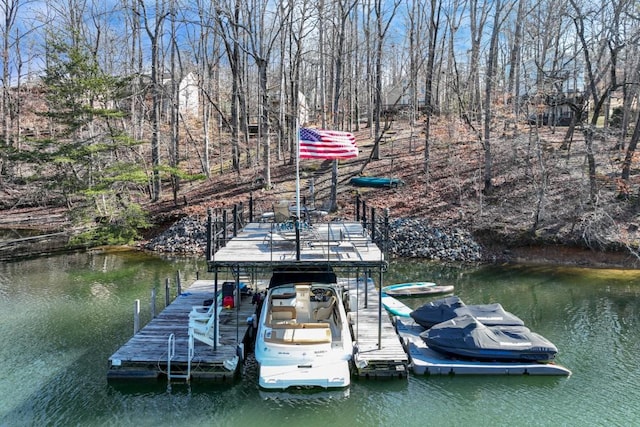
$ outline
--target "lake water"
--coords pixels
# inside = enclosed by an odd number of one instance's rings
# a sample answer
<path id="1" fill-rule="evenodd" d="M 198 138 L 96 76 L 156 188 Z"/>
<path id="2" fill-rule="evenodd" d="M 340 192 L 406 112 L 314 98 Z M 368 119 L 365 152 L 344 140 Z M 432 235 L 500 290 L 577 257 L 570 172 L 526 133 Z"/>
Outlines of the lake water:
<path id="1" fill-rule="evenodd" d="M 355 379 L 345 394 L 305 393 L 283 396 L 258 390 L 255 364 L 248 360 L 243 380 L 229 385 L 194 384 L 186 385 L 107 383 L 108 357 L 131 337 L 133 301 L 141 299 L 144 323 L 148 320 L 150 289 L 155 286 L 162 296 L 166 277 L 174 286 L 176 270 L 181 270 L 184 283 L 191 283 L 199 270 L 202 278 L 210 278 L 201 259 L 165 259 L 139 252 L 124 252 L 71 254 L 0 264 L 0 359 L 3 365 L 0 380 L 0 426 L 69 425 L 88 426 L 284 426 L 466 426 L 639 425 L 640 417 L 640 271 L 604 270 L 530 266 L 448 267 L 436 263 L 393 262 L 384 284 L 423 280 L 456 285 L 456 292 L 467 304 L 497 302 L 524 320 L 529 328 L 551 340 L 560 350 L 556 361 L 574 371 L 571 377 L 483 376 L 411 376 L 406 380 L 371 381 Z M 414 308 L 425 301 L 408 300 Z M 163 305 L 163 298 L 159 298 L 158 309 Z"/>

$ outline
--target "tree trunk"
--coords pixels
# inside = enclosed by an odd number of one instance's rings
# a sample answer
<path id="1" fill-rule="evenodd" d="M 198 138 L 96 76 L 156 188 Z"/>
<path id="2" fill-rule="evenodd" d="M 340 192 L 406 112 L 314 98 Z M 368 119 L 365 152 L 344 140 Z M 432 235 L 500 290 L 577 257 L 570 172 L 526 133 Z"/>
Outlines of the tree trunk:
<path id="1" fill-rule="evenodd" d="M 621 178 L 625 181 L 629 181 L 632 161 L 638 143 L 640 139 L 640 114 L 638 114 L 636 122 L 632 136 L 626 151 L 626 153 L 621 174 Z"/>
<path id="2" fill-rule="evenodd" d="M 425 100 L 426 117 L 425 120 L 425 150 L 423 162 L 423 169 L 425 180 L 428 186 L 430 175 L 429 167 L 430 165 L 430 141 L 431 119 L 434 111 L 433 100 L 433 83 L 434 77 L 435 55 L 439 25 L 441 3 L 437 0 L 431 0 L 430 22 L 429 31 L 429 51 L 426 69 Z M 425 194 L 427 190 L 425 187 Z"/>
<path id="3" fill-rule="evenodd" d="M 514 116 L 516 120 L 520 115 L 520 103 L 519 99 L 520 95 L 519 80 L 522 37 L 522 24 L 524 19 L 526 2 L 520 1 L 518 3 L 518 7 L 514 31 L 514 39 L 511 48 L 509 63 L 508 86 L 507 90 L 508 96 L 511 96 Z"/>
<path id="4" fill-rule="evenodd" d="M 171 178 L 174 206 L 178 206 L 178 195 L 180 188 L 180 178 L 177 172 L 179 165 L 180 154 L 179 133 L 179 128 L 180 102 L 179 97 L 180 83 L 183 77 L 181 67 L 175 68 L 179 59 L 176 43 L 176 0 L 171 0 L 171 25 L 170 64 L 171 86 L 171 94 L 170 98 L 171 104 L 170 112 L 171 142 L 171 152 L 170 164 L 172 169 L 171 174 Z"/>
<path id="5" fill-rule="evenodd" d="M 153 29 L 149 26 L 149 22 L 143 0 L 138 1 L 143 10 L 146 29 L 149 38 L 151 42 L 151 74 L 152 96 L 152 112 L 151 116 L 152 134 L 151 138 L 152 176 L 152 201 L 156 202 L 160 200 L 162 191 L 160 169 L 161 164 L 160 149 L 160 131 L 161 109 L 162 97 L 160 60 L 159 35 L 162 30 L 163 22 L 165 18 L 164 12 L 160 7 L 160 1 L 156 0 L 155 20 Z"/>
<path id="6" fill-rule="evenodd" d="M 271 166 L 270 132 L 269 113 L 269 96 L 267 90 L 268 79 L 267 78 L 267 70 L 268 62 L 263 59 L 256 59 L 258 67 L 258 71 L 261 94 L 261 101 L 262 109 L 260 127 L 259 125 L 260 133 L 259 138 L 263 139 L 262 145 L 263 147 L 263 171 L 262 175 L 267 189 L 272 187 L 270 170 Z"/>
<path id="7" fill-rule="evenodd" d="M 342 2 L 346 0 L 342 0 L 338 2 L 339 18 L 339 32 L 337 36 L 337 45 L 335 55 L 334 93 L 332 110 L 333 120 L 333 128 L 338 130 L 340 122 L 340 99 L 342 91 L 342 81 L 344 53 L 344 47 L 346 36 L 346 23 L 351 9 L 355 6 L 356 2 L 348 4 Z M 334 159 L 332 167 L 332 174 L 330 192 L 330 211 L 334 212 L 337 208 L 338 165 L 338 161 Z"/>
<path id="8" fill-rule="evenodd" d="M 497 52 L 498 36 L 500 29 L 500 15 L 502 11 L 501 0 L 495 1 L 495 12 L 488 57 L 485 84 L 484 113 L 484 130 L 482 143 L 484 154 L 484 179 L 483 193 L 490 194 L 492 190 L 492 180 L 493 158 L 491 148 L 491 131 L 492 109 L 492 96 L 494 72 Z"/>

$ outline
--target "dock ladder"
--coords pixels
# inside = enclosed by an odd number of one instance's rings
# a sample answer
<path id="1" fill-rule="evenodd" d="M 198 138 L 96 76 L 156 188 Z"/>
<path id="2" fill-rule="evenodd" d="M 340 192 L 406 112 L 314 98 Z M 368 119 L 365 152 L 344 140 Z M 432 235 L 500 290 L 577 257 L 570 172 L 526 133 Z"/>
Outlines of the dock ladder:
<path id="1" fill-rule="evenodd" d="M 169 336 L 167 344 L 167 377 L 169 384 L 172 380 L 176 380 L 180 379 L 189 382 L 191 377 L 191 362 L 193 358 L 194 354 L 194 342 L 193 337 L 190 333 L 189 338 L 189 345 L 187 359 L 187 370 L 186 374 L 182 373 L 183 374 L 173 373 L 171 371 L 171 362 L 175 356 L 175 336 L 172 332 Z"/>

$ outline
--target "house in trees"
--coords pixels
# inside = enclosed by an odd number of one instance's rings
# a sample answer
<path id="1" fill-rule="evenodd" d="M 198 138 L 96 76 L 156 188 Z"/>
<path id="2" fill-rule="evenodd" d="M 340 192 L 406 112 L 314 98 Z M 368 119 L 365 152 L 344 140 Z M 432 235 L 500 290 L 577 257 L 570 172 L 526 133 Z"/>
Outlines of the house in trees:
<path id="1" fill-rule="evenodd" d="M 575 114 L 580 114 L 588 108 L 584 94 L 584 80 L 577 63 L 565 64 L 565 69 L 545 69 L 539 66 L 535 61 L 525 61 L 521 71 L 519 94 L 519 110 L 530 124 L 550 126 L 569 126 Z"/>
<path id="2" fill-rule="evenodd" d="M 181 115 L 186 118 L 190 117 L 193 118 L 198 116 L 199 112 L 200 101 L 198 85 L 198 77 L 194 72 L 189 72 L 179 81 L 177 90 L 178 96 L 178 108 Z M 168 113 L 171 106 L 172 80 L 170 75 L 166 75 L 163 81 L 163 110 Z"/>
<path id="3" fill-rule="evenodd" d="M 577 114 L 581 114 L 580 119 L 584 121 L 587 107 L 583 93 L 573 90 L 566 92 L 555 92 L 538 94 L 532 98 L 533 102 L 532 108 L 535 108 L 535 113 L 530 113 L 527 118 L 529 124 L 541 126 L 569 126 L 572 120 Z"/>
<path id="4" fill-rule="evenodd" d="M 199 107 L 200 103 L 198 85 L 198 78 L 193 72 L 189 72 L 180 82 L 178 91 L 179 97 L 179 110 L 181 114 L 192 117 L 197 117 L 199 112 Z"/>

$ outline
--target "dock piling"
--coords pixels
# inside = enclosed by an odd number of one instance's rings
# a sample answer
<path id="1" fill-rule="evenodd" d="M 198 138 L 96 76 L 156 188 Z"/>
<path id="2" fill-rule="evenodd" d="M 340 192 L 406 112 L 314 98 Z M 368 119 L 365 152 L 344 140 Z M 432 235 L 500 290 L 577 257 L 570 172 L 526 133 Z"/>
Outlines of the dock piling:
<path id="1" fill-rule="evenodd" d="M 182 289 L 180 272 L 179 269 L 176 273 L 177 294 L 178 296 L 182 294 Z"/>
<path id="2" fill-rule="evenodd" d="M 134 303 L 134 322 L 133 331 L 134 335 L 139 332 L 140 328 L 140 300 L 136 299 Z"/>
<path id="3" fill-rule="evenodd" d="M 155 286 L 151 291 L 151 300 L 150 305 L 151 317 L 152 319 L 156 317 L 156 296 L 157 292 Z"/>

